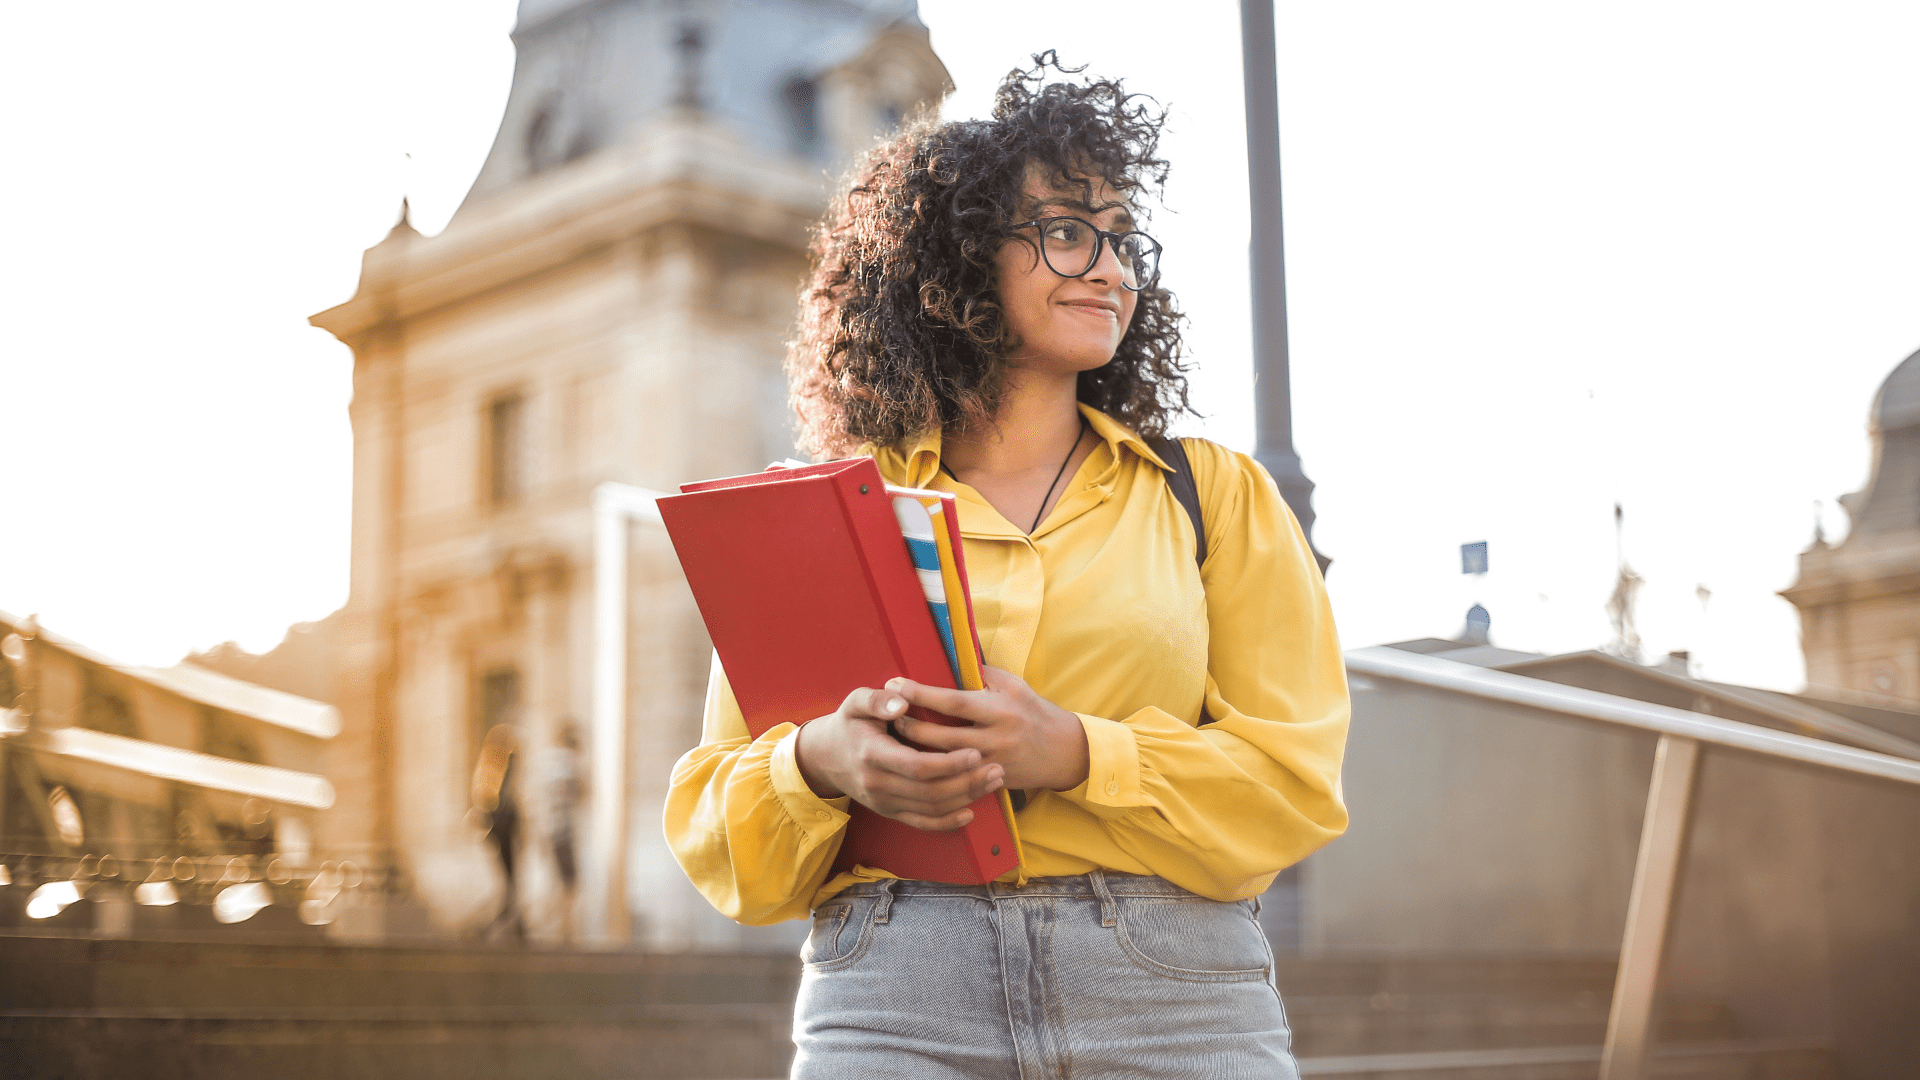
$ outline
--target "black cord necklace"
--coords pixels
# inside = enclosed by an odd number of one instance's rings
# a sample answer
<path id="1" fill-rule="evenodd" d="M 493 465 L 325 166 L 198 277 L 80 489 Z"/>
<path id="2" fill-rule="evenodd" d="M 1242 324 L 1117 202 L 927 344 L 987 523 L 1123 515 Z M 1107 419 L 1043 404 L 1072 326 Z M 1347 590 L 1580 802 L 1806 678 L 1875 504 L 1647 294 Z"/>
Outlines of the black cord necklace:
<path id="1" fill-rule="evenodd" d="M 1069 462 L 1076 452 L 1088 426 L 1084 413 L 1080 417 L 1080 426 L 1076 434 L 1076 441 L 1070 448 L 1041 502 L 1035 518 L 1028 530 L 1029 535 L 1036 531 L 1055 488 L 1059 483 Z"/>
<path id="2" fill-rule="evenodd" d="M 1037 528 L 1041 521 L 1054 490 L 1058 485 L 1067 466 L 1076 452 L 1089 426 L 1086 416 L 1082 413 L 1075 442 L 1062 462 L 1043 498 L 1034 520 L 1027 531 L 1030 536 Z M 960 482 L 957 476 L 943 460 L 940 464 L 940 469 L 957 482 Z"/>

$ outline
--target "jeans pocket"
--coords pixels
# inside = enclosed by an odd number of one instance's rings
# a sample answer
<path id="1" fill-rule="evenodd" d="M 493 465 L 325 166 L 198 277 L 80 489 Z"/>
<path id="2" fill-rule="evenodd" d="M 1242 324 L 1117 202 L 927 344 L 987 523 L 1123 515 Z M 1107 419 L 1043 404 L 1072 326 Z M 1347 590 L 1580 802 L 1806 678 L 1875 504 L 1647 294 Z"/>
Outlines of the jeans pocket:
<path id="1" fill-rule="evenodd" d="M 1265 935 L 1246 904 L 1168 897 L 1120 897 L 1117 904 L 1117 929 L 1120 946 L 1134 965 L 1155 974 L 1184 981 L 1205 982 L 1259 981 L 1268 979 L 1272 961 Z"/>
<path id="2" fill-rule="evenodd" d="M 818 971 L 831 970 L 850 965 L 864 949 L 869 933 L 874 902 L 871 897 L 831 899 L 814 912 L 811 929 L 799 955 L 807 968 Z"/>

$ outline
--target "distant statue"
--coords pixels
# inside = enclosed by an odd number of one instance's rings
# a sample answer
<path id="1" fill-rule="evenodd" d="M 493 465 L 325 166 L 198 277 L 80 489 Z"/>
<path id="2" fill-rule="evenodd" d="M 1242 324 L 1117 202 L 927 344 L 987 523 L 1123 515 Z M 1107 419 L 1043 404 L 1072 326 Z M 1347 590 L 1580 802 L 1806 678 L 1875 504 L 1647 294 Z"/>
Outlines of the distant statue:
<path id="1" fill-rule="evenodd" d="M 1628 563 L 1624 553 L 1624 510 L 1620 503 L 1614 505 L 1616 532 L 1616 558 L 1618 569 L 1615 587 L 1606 604 L 1606 608 L 1613 631 L 1613 638 L 1606 647 L 1606 651 L 1635 663 L 1642 662 L 1641 641 L 1635 623 L 1635 606 L 1638 592 L 1645 581 Z"/>
<path id="2" fill-rule="evenodd" d="M 489 827 L 486 836 L 493 846 L 503 874 L 503 893 L 500 907 L 494 918 L 482 932 L 482 936 L 490 937 L 504 925 L 519 939 L 525 940 L 525 927 L 518 908 L 515 852 L 519 830 L 519 811 L 513 788 L 514 766 L 518 741 L 510 726 L 503 724 L 491 728 L 486 734 L 472 779 L 472 802 L 481 820 Z"/>
<path id="3" fill-rule="evenodd" d="M 1619 568 L 1615 587 L 1606 604 L 1606 608 L 1613 631 L 1613 638 L 1606 651 L 1637 663 L 1641 660 L 1641 640 L 1635 624 L 1635 605 L 1638 592 L 1645 580 L 1623 561 Z"/>
<path id="4" fill-rule="evenodd" d="M 1465 624 L 1462 633 L 1462 639 L 1476 645 L 1485 645 L 1490 643 L 1490 613 L 1481 605 L 1477 603 L 1470 608 L 1465 617 Z"/>
<path id="5" fill-rule="evenodd" d="M 546 814 L 545 827 L 550 850 L 561 885 L 558 905 L 562 940 L 573 940 L 573 917 L 578 878 L 576 819 L 578 809 L 585 797 L 586 787 L 581 766 L 579 730 L 574 720 L 565 719 L 560 724 L 553 744 L 542 751 L 535 762 Z"/>
<path id="6" fill-rule="evenodd" d="M 698 109 L 702 107 L 701 68 L 706 41 L 702 27 L 697 23 L 689 22 L 681 25 L 674 44 L 677 55 L 678 87 L 674 100 L 676 105 L 689 109 Z"/>

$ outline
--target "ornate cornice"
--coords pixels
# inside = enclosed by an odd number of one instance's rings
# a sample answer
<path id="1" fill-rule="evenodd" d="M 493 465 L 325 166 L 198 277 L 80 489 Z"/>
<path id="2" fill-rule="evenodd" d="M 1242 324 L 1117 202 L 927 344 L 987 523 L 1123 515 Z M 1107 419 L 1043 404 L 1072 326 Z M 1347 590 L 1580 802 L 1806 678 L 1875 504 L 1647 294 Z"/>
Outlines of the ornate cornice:
<path id="1" fill-rule="evenodd" d="M 825 176 L 808 173 L 801 163 L 753 153 L 730 134 L 689 116 L 667 119 L 632 142 L 544 174 L 467 211 L 441 235 L 428 239 L 399 229 L 365 253 L 359 289 L 351 300 L 312 316 L 310 321 L 356 349 L 375 330 L 528 278 L 666 224 L 699 226 L 800 250 L 826 202 Z"/>
<path id="2" fill-rule="evenodd" d="M 1898 532 L 1853 537 L 1838 547 L 1817 546 L 1801 554 L 1799 579 L 1792 585 L 1778 593 L 1801 610 L 1847 602 L 1920 593 L 1920 529 Z"/>

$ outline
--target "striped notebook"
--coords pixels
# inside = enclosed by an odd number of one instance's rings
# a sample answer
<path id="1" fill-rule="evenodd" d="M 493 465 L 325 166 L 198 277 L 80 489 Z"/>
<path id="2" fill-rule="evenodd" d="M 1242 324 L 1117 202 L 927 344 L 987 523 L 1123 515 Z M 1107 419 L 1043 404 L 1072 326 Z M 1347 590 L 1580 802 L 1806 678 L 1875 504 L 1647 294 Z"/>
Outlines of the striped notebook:
<path id="1" fill-rule="evenodd" d="M 942 640 L 957 687 L 969 691 L 983 688 L 979 645 L 965 583 L 963 556 L 960 551 L 956 498 L 950 493 L 888 485 L 887 489 L 934 622 Z"/>

